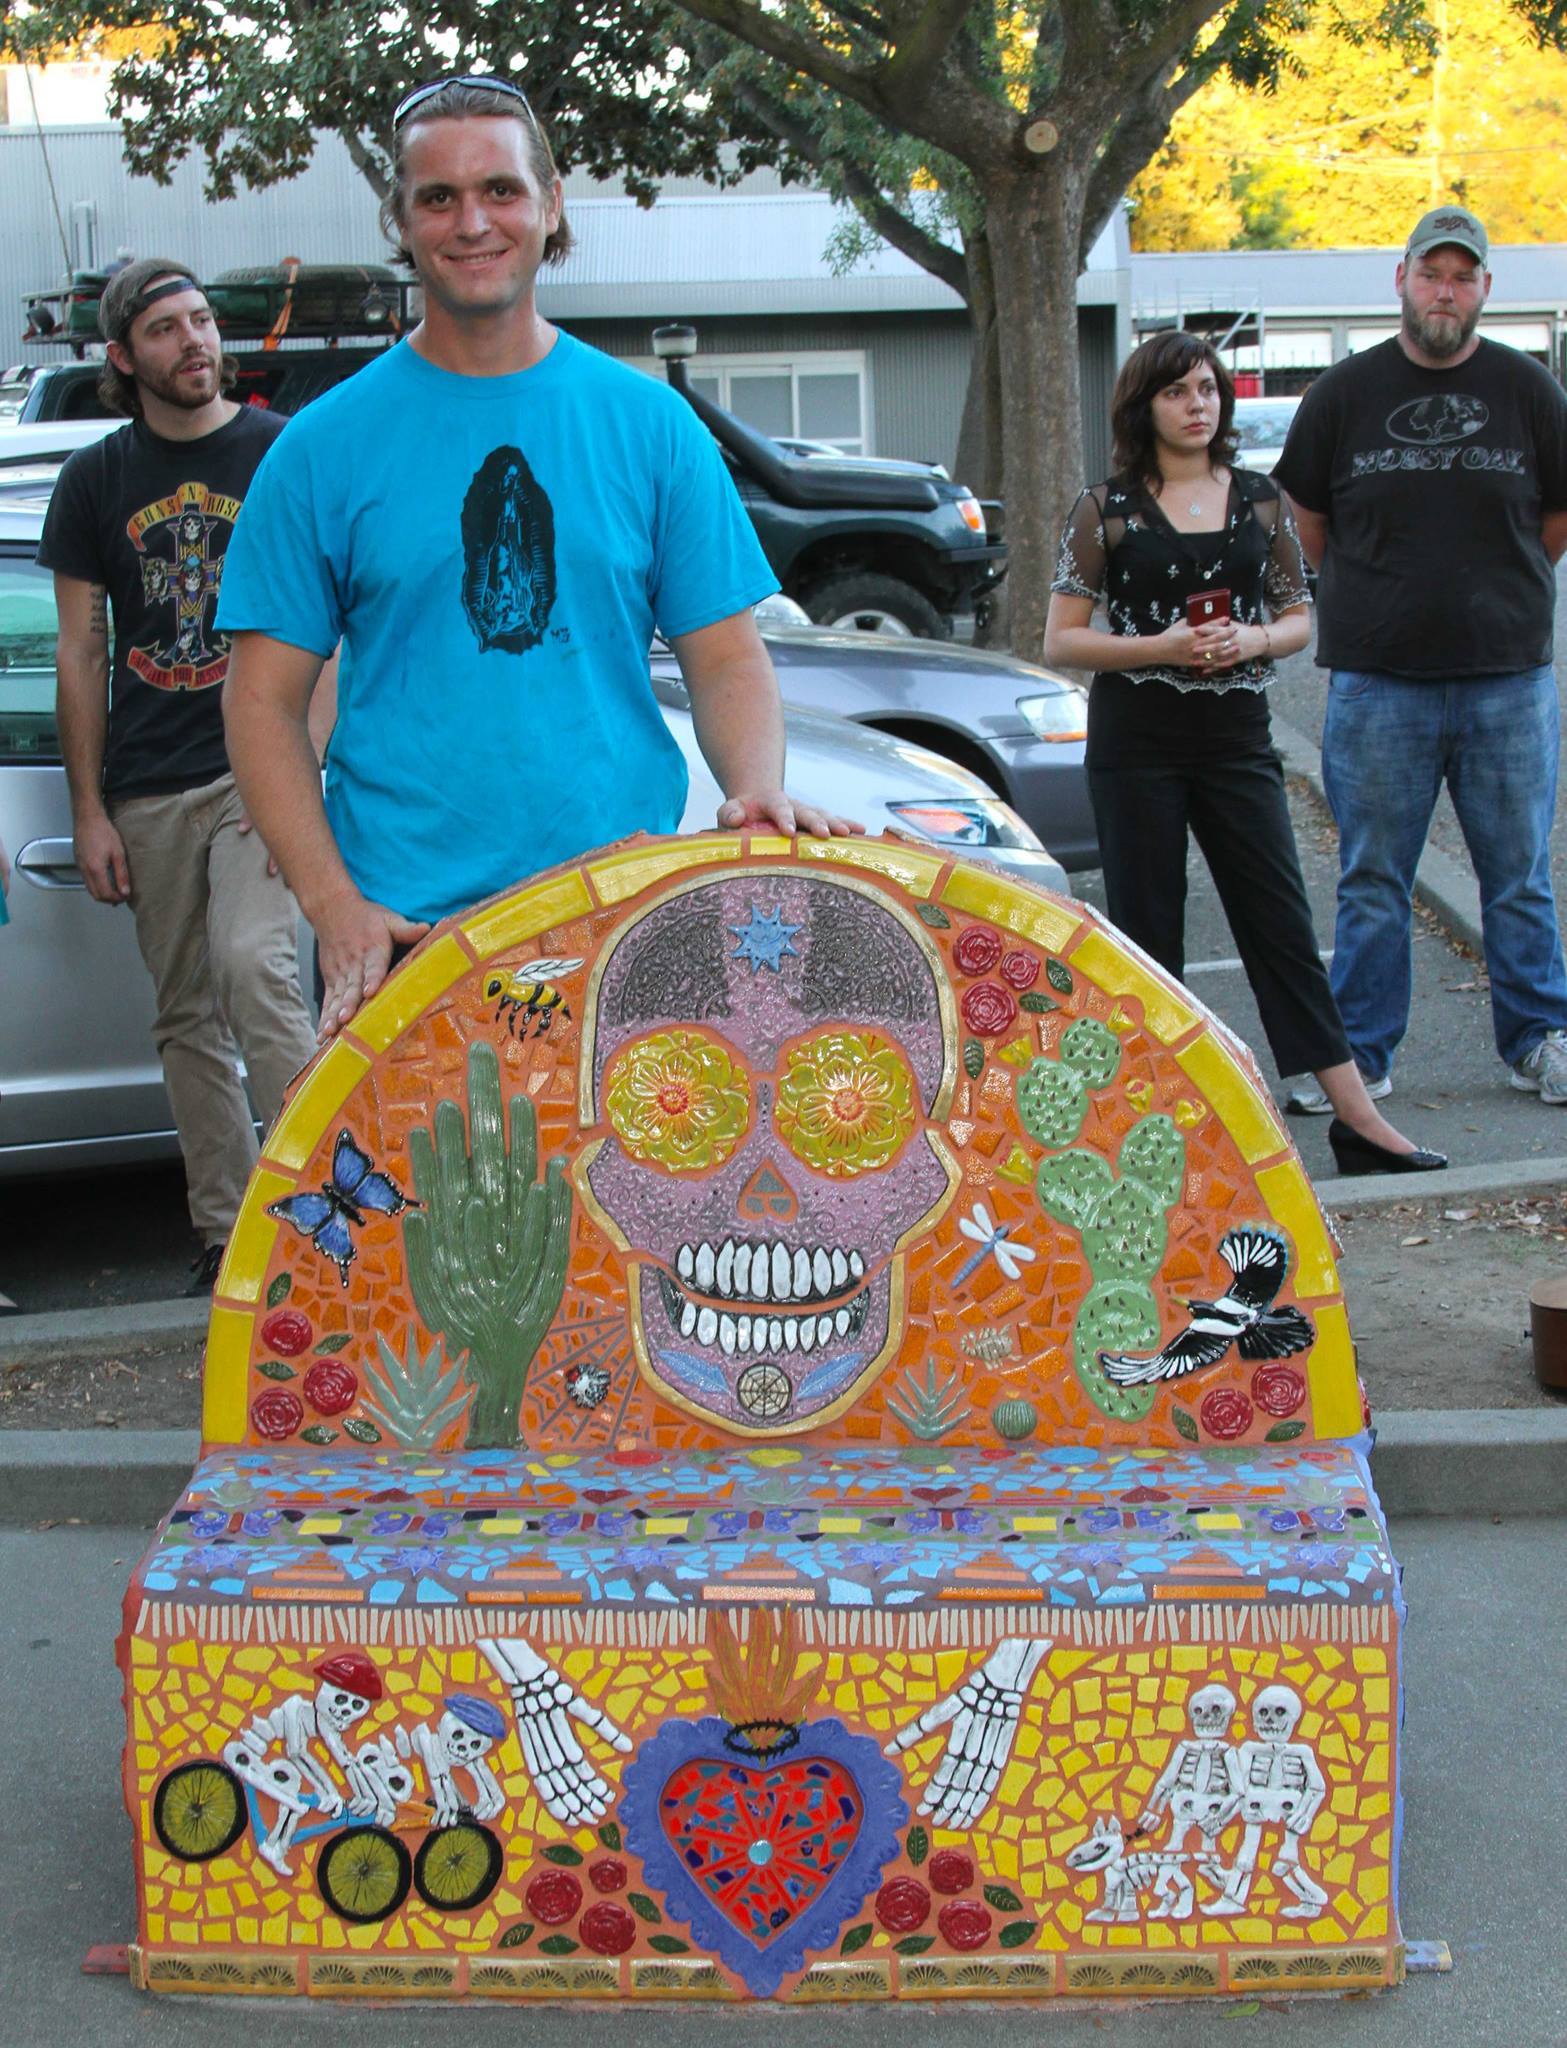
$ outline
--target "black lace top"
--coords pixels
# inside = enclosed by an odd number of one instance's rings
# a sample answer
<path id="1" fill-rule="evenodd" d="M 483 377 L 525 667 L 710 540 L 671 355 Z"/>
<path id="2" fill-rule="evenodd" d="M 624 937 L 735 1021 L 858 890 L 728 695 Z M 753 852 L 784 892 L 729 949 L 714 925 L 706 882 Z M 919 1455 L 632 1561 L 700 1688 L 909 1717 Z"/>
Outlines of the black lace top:
<path id="1" fill-rule="evenodd" d="M 1148 488 L 1117 476 L 1082 492 L 1063 534 L 1053 591 L 1104 602 L 1111 631 L 1124 636 L 1156 634 L 1187 617 L 1187 597 L 1208 588 L 1228 588 L 1235 621 L 1261 624 L 1286 609 L 1308 601 L 1305 565 L 1293 519 L 1272 478 L 1240 468 L 1232 470 L 1224 528 L 1188 534 L 1175 529 Z M 1260 658 L 1221 672 L 1158 666 L 1121 672 L 1130 682 L 1163 682 L 1182 692 L 1220 694 L 1236 690 L 1263 691 L 1274 677 L 1273 662 Z"/>

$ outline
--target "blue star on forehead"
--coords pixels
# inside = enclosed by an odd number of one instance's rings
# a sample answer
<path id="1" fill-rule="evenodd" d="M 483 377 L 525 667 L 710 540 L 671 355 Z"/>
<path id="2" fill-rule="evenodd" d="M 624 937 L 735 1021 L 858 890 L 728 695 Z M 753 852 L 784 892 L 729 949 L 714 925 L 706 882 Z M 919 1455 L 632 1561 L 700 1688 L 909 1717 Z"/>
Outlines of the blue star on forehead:
<path id="1" fill-rule="evenodd" d="M 786 954 L 798 956 L 790 941 L 804 926 L 783 923 L 781 905 L 764 917 L 753 901 L 749 923 L 745 926 L 729 928 L 740 942 L 731 958 L 746 958 L 754 973 L 764 966 L 775 973 L 780 972 L 782 957 Z"/>

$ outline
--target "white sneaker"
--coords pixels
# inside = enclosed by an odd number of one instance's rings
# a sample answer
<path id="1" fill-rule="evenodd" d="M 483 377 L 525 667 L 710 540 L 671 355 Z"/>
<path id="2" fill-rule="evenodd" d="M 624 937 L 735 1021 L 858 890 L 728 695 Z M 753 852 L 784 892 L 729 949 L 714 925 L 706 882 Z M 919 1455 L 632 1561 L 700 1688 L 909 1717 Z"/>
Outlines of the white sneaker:
<path id="1" fill-rule="evenodd" d="M 1286 1112 L 1292 1115 L 1318 1115 L 1331 1114 L 1333 1107 L 1325 1093 L 1314 1080 L 1308 1080 L 1290 1092 L 1285 1104 Z M 1366 1083 L 1368 1098 L 1381 1101 L 1391 1095 L 1393 1086 L 1390 1074 Z M 1531 1084 L 1517 1083 L 1521 1086 Z"/>
<path id="2" fill-rule="evenodd" d="M 1521 1061 L 1510 1067 L 1509 1085 L 1519 1090 L 1538 1094 L 1543 1105 L 1567 1105 L 1567 1030 L 1557 1029 L 1548 1032 L 1538 1045 Z"/>

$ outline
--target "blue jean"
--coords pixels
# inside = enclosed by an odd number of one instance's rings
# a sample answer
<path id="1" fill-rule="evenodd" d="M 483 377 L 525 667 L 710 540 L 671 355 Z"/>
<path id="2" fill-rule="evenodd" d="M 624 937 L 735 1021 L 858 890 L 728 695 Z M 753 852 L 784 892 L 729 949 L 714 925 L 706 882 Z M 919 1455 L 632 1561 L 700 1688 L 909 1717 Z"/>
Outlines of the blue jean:
<path id="1" fill-rule="evenodd" d="M 1322 753 L 1324 785 L 1340 834 L 1340 873 L 1332 985 L 1356 1061 L 1370 1079 L 1385 1075 L 1407 1028 L 1411 995 L 1411 897 L 1416 868 L 1445 779 L 1477 874 L 1497 1051 L 1511 1065 L 1533 1050 L 1549 1029 L 1567 1029 L 1567 979 L 1552 887 L 1549 844 L 1556 799 L 1559 711 L 1555 673 L 1549 665 L 1517 674 L 1427 683 L 1358 671 L 1332 671 Z"/>

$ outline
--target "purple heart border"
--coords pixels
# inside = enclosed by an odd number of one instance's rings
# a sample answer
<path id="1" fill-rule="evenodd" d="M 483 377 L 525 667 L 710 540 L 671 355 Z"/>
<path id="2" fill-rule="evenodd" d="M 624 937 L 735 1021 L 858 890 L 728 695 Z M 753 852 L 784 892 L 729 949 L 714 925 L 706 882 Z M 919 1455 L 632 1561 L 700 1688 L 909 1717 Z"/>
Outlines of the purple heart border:
<path id="1" fill-rule="evenodd" d="M 884 1757 L 872 1737 L 856 1734 L 834 1719 L 806 1724 L 786 1758 L 749 1762 L 724 1746 L 729 1724 L 716 1716 L 694 1722 L 672 1722 L 642 1746 L 625 1771 L 619 1813 L 628 1847 L 638 1856 L 649 1879 L 662 1891 L 670 1917 L 688 1926 L 696 1943 L 738 1975 L 755 1997 L 773 1997 L 785 1976 L 804 1968 L 807 1951 L 829 1949 L 879 1883 L 884 1868 L 900 1851 L 898 1832 L 908 1819 L 901 1770 Z M 830 1760 L 849 1773 L 859 1792 L 865 1812 L 859 1835 L 816 1900 L 764 1950 L 756 1947 L 711 1903 L 680 1862 L 662 1828 L 658 1807 L 665 1786 L 677 1768 L 691 1761 L 713 1759 L 765 1776 L 771 1761 L 792 1763 L 815 1758 Z"/>

